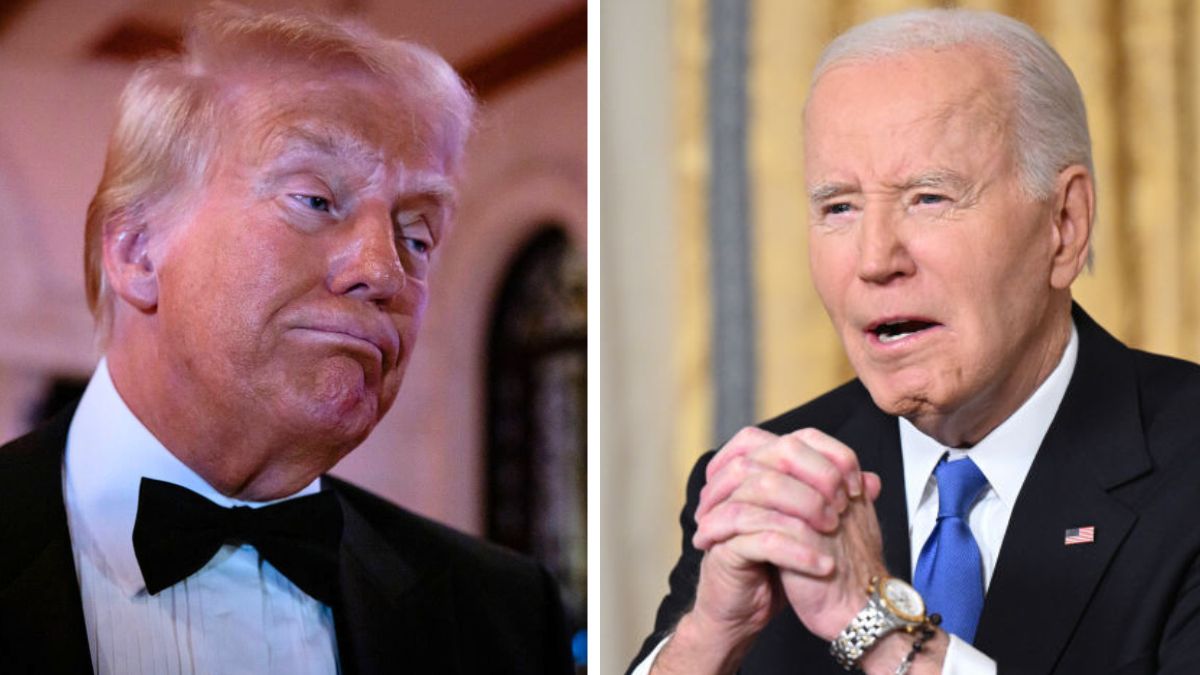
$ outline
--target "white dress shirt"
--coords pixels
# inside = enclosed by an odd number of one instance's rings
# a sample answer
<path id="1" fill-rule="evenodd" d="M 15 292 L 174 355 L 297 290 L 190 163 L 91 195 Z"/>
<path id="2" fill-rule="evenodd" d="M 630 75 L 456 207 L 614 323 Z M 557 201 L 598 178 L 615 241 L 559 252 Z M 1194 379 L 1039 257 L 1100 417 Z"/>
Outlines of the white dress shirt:
<path id="1" fill-rule="evenodd" d="M 222 506 L 265 506 L 224 497 L 166 449 L 131 412 L 115 388 L 103 359 L 89 384 L 69 428 L 63 469 L 64 497 L 93 666 L 97 675 L 271 674 L 337 674 L 336 640 L 331 610 L 296 587 L 248 545 L 225 545 L 201 571 L 153 596 L 147 592 L 131 540 L 142 476 L 179 484 Z M 318 492 L 319 479 L 294 496 Z"/>
<path id="2" fill-rule="evenodd" d="M 988 486 L 969 512 L 968 524 L 981 552 L 985 591 L 990 581 L 1014 504 L 1038 450 L 1063 399 L 1077 360 L 1078 336 L 1073 324 L 1070 339 L 1058 364 L 1048 377 L 1021 407 L 971 449 L 947 448 L 918 430 L 904 418 L 899 419 L 901 449 L 903 460 L 912 566 L 914 572 L 920 552 L 935 526 L 938 508 L 938 492 L 933 470 L 942 456 L 948 452 L 952 461 L 969 456 L 988 480 Z M 951 635 L 942 675 L 995 675 L 997 663 L 955 635 Z M 666 643 L 665 638 L 631 675 L 647 675 L 658 653 Z"/>

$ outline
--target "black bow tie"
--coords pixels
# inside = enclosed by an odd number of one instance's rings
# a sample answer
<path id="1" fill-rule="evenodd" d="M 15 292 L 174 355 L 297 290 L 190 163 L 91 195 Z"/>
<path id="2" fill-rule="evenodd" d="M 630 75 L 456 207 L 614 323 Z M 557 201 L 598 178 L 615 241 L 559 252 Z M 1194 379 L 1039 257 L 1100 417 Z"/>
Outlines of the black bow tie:
<path id="1" fill-rule="evenodd" d="M 143 477 L 141 484 L 133 540 L 134 549 L 148 592 L 154 594 L 188 577 L 203 567 L 225 543 L 247 543 L 255 547 L 259 554 L 307 594 L 331 607 L 337 598 L 338 554 L 342 532 L 342 514 L 339 502 L 332 492 L 325 491 L 259 508 L 240 507 L 224 508 L 181 486 Z"/>

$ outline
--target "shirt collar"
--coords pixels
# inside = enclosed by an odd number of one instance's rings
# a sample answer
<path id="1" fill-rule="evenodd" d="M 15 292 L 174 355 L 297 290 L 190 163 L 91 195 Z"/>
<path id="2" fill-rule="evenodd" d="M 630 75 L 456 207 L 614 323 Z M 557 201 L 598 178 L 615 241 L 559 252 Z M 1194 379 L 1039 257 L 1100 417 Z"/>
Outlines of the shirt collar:
<path id="1" fill-rule="evenodd" d="M 948 451 L 954 456 L 965 455 L 971 457 L 997 495 L 1010 510 L 1013 506 L 1039 447 L 1053 420 L 1064 396 L 1077 360 L 1078 334 L 1072 322 L 1071 335 L 1058 365 L 1032 395 L 1015 412 L 972 448 L 966 450 L 946 448 L 936 440 L 924 434 L 905 418 L 899 420 L 908 513 L 911 518 L 926 495 L 933 470 L 942 456 Z"/>
<path id="2" fill-rule="evenodd" d="M 113 384 L 105 359 L 101 359 L 71 422 L 66 443 L 63 474 L 64 492 L 73 544 L 77 552 L 84 551 L 96 561 L 100 569 L 131 597 L 146 587 L 131 542 L 141 478 L 148 477 L 180 485 L 222 506 L 262 506 L 273 502 L 249 502 L 224 496 L 174 455 L 148 430 L 128 407 Z M 310 484 L 289 498 L 316 493 L 320 487 L 320 478 Z"/>

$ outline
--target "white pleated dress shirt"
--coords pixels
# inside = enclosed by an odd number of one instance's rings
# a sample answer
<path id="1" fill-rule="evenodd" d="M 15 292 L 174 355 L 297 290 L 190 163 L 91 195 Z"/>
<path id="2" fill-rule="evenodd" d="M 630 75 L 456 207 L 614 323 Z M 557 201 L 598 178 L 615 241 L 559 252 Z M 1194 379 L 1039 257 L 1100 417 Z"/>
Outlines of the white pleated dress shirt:
<path id="1" fill-rule="evenodd" d="M 1077 360 L 1078 336 L 1073 324 L 1069 342 L 1056 368 L 1022 406 L 974 447 L 965 450 L 948 448 L 918 430 L 903 417 L 899 420 L 908 516 L 912 569 L 914 573 L 920 552 L 935 526 L 938 508 L 938 492 L 933 470 L 943 455 L 949 453 L 951 461 L 970 456 L 990 483 L 969 513 L 968 524 L 981 553 L 985 590 L 990 582 L 1015 502 L 1038 450 L 1062 402 Z M 997 663 L 955 635 L 951 635 L 942 675 L 995 675 Z M 655 658 L 667 641 L 663 640 L 649 656 L 639 664 L 631 675 L 648 675 Z"/>
<path id="2" fill-rule="evenodd" d="M 116 391 L 103 359 L 91 380 L 69 427 L 63 473 L 65 503 L 93 665 L 97 675 L 183 675 L 196 674 L 297 675 L 338 673 L 336 640 L 331 609 L 304 593 L 257 554 L 254 547 L 225 545 L 201 571 L 153 596 L 147 592 L 133 548 L 132 537 L 142 476 L 179 484 L 222 506 L 265 506 L 224 497 L 167 450 L 132 413 Z M 292 497 L 318 492 L 318 479 Z"/>

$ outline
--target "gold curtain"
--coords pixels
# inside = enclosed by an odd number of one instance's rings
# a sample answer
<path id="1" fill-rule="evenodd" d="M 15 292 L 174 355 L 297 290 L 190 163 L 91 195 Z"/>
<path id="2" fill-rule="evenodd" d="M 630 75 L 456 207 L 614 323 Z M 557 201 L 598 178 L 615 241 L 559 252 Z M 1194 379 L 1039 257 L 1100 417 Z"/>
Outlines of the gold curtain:
<path id="1" fill-rule="evenodd" d="M 808 278 L 806 220 L 802 159 L 801 112 L 813 63 L 828 39 L 857 22 L 906 8 L 952 4 L 1007 13 L 1031 24 L 1057 48 L 1080 80 L 1088 107 L 1099 190 L 1094 272 L 1076 281 L 1074 296 L 1104 326 L 1132 346 L 1195 360 L 1200 356 L 1200 271 L 1200 239 L 1197 220 L 1200 90 L 1194 80 L 1200 72 L 1200 11 L 1191 0 L 967 0 L 957 3 L 878 0 L 749 0 L 750 4 L 748 136 L 758 352 L 757 392 L 760 418 L 776 414 L 825 391 L 852 375 Z M 707 139 L 705 99 L 706 0 L 675 0 L 674 9 L 676 68 L 676 232 L 681 257 L 675 378 L 682 403 L 677 420 L 677 487 L 699 451 L 711 440 L 713 385 L 708 364 L 710 317 L 706 215 Z"/>

